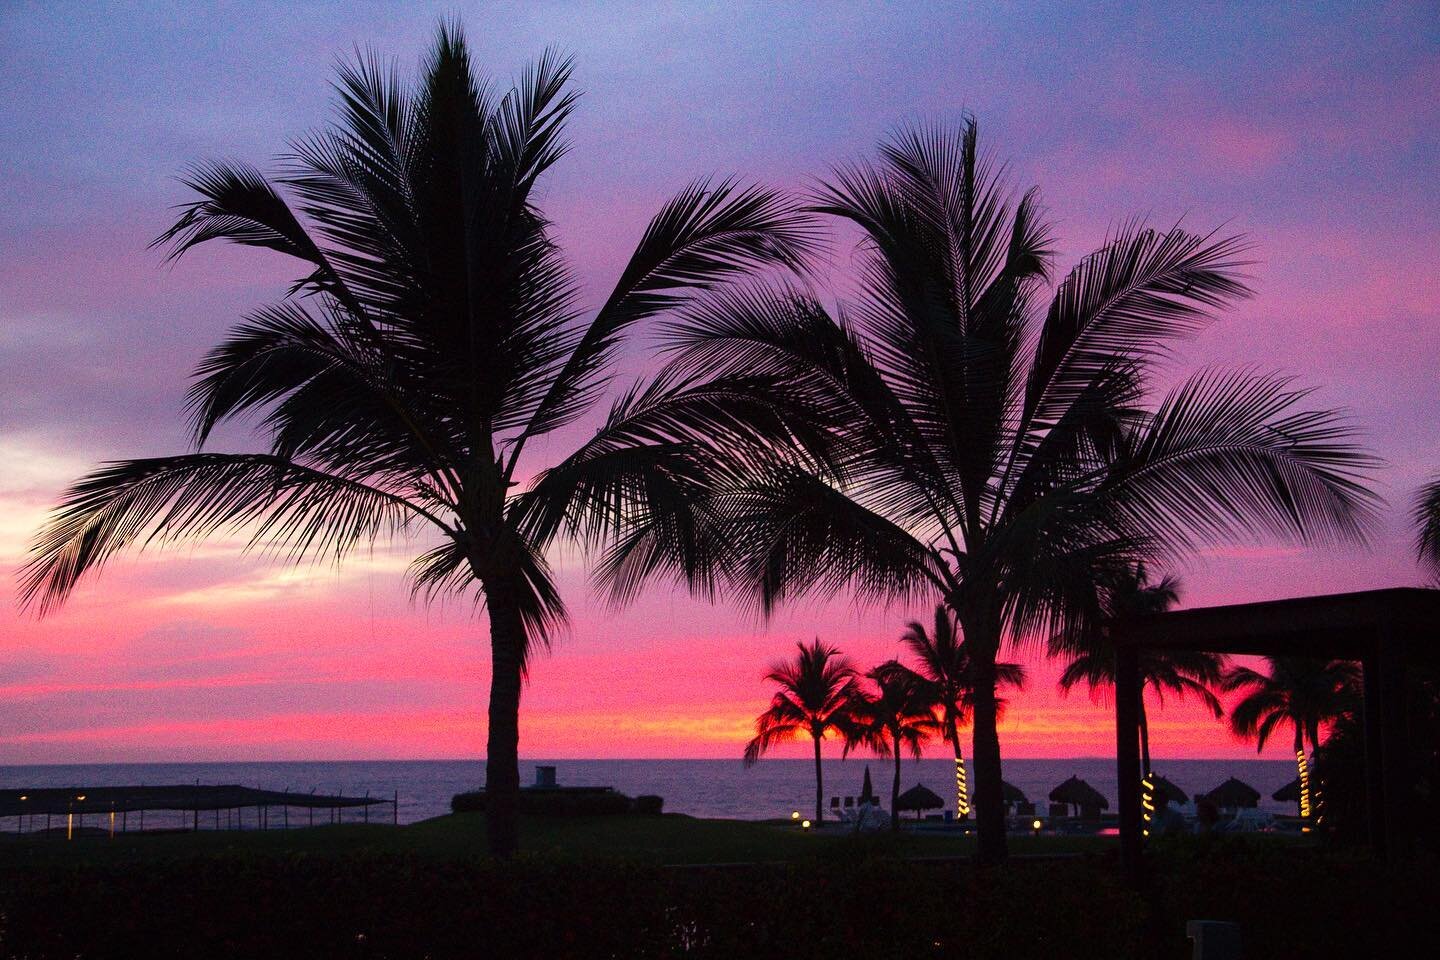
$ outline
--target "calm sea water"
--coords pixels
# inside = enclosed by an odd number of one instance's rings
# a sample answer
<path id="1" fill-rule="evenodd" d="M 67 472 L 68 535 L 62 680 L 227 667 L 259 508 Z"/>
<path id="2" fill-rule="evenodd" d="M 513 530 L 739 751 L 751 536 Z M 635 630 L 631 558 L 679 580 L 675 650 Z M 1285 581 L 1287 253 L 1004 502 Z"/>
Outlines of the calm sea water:
<path id="1" fill-rule="evenodd" d="M 0 766 L 0 789 L 147 784 L 236 784 L 267 789 L 391 797 L 398 793 L 398 820 L 408 823 L 448 813 L 452 795 L 484 785 L 484 769 L 481 761 L 353 761 L 345 762 L 280 762 Z M 522 782 L 533 782 L 535 764 L 555 764 L 560 785 L 612 786 L 628 795 L 657 794 L 664 797 L 666 811 L 703 817 L 753 819 L 787 816 L 791 810 L 808 810 L 814 803 L 813 764 L 804 760 L 764 760 L 748 771 L 736 760 L 529 760 L 522 762 Z M 1282 760 L 1157 760 L 1156 771 L 1192 794 L 1207 791 L 1234 775 L 1262 792 L 1262 808 L 1285 813 L 1293 806 L 1271 802 L 1270 795 L 1295 776 L 1292 763 Z M 1109 758 L 1006 760 L 1003 776 L 1042 808 L 1050 789 L 1073 774 L 1083 778 L 1110 800 L 1112 812 L 1116 803 L 1115 762 Z M 887 797 L 893 768 L 883 760 L 855 758 L 824 762 L 826 797 L 859 794 L 865 767 L 869 765 L 876 793 Z M 953 797 L 953 761 L 942 759 L 906 760 L 902 769 L 902 790 L 921 782 L 946 799 Z M 389 817 L 389 807 L 371 813 L 371 817 Z M 359 819 L 360 813 L 347 810 L 346 819 Z"/>

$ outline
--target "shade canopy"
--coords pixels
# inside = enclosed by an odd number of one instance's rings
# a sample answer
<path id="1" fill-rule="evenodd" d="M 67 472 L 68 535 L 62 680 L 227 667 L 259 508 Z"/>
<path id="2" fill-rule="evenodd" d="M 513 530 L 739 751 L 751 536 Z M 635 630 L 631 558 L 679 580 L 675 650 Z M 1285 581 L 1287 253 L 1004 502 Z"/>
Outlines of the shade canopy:
<path id="1" fill-rule="evenodd" d="M 237 785 L 133 785 L 113 786 L 19 789 L 0 790 L 0 816 L 17 816 L 73 813 L 77 814 L 159 810 L 207 811 L 247 807 L 347 808 L 391 802 L 378 797 L 359 797 L 253 789 Z"/>
<path id="2" fill-rule="evenodd" d="M 1272 794 L 1272 799 L 1279 802 L 1296 802 L 1300 801 L 1301 791 L 1300 781 L 1298 777 L 1286 784 Z"/>
<path id="3" fill-rule="evenodd" d="M 922 810 L 943 808 L 944 802 L 942 798 L 923 785 L 918 784 L 899 795 L 895 804 L 897 811 L 912 810 L 917 811 Z"/>
<path id="4" fill-rule="evenodd" d="M 1054 803 L 1070 804 L 1081 807 L 1097 807 L 1101 809 L 1108 809 L 1109 805 L 1106 798 L 1086 782 L 1074 775 L 1056 787 L 1049 793 L 1049 800 Z"/>
<path id="5" fill-rule="evenodd" d="M 1026 796 L 1021 790 L 1010 783 L 1002 780 L 1002 790 L 1003 802 L 1006 806 L 1010 806 L 1027 803 L 1029 802 Z"/>
<path id="6" fill-rule="evenodd" d="M 1190 801 L 1190 796 L 1182 789 L 1171 781 L 1161 776 L 1153 775 L 1151 779 L 1153 797 L 1164 798 L 1167 802 L 1179 805 L 1184 804 Z"/>
<path id="7" fill-rule="evenodd" d="M 1256 808 L 1262 795 L 1253 787 L 1235 778 L 1231 777 L 1205 795 L 1211 802 L 1222 808 Z"/>
<path id="8" fill-rule="evenodd" d="M 868 765 L 864 768 L 863 786 L 858 802 L 863 803 L 869 802 L 874 803 L 876 799 L 873 789 L 871 777 Z"/>

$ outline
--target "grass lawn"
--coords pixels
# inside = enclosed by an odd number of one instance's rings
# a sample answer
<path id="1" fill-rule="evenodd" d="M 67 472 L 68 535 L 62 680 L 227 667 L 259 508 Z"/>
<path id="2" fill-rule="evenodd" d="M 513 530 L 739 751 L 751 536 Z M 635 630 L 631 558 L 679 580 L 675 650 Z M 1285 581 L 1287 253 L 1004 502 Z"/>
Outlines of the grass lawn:
<path id="1" fill-rule="evenodd" d="M 930 832 L 857 836 L 835 833 L 805 833 L 788 823 L 698 819 L 676 814 L 646 817 L 618 816 L 523 819 L 521 837 L 523 855 L 546 859 L 614 859 L 653 864 L 687 864 L 792 861 L 864 853 L 902 858 L 966 856 L 974 851 L 974 838 Z M 404 826 L 352 824 L 283 830 L 116 834 L 114 840 L 91 836 L 73 840 L 6 837 L 0 840 L 0 864 L 22 869 L 25 864 L 130 861 L 197 856 L 398 854 L 437 860 L 475 860 L 487 858 L 484 815 L 458 813 Z M 1011 849 L 1016 855 L 1102 852 L 1115 847 L 1115 837 L 1067 836 L 1012 836 Z"/>

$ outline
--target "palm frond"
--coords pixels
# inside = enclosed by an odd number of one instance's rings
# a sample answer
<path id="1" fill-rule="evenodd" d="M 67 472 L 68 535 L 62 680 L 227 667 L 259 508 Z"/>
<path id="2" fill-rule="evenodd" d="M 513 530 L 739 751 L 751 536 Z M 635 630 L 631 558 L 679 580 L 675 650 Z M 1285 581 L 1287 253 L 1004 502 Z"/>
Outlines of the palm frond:
<path id="1" fill-rule="evenodd" d="M 1108 495 L 1115 498 L 1117 511 L 1142 528 L 1159 532 L 1170 544 L 1192 544 L 1197 538 L 1253 541 L 1260 532 L 1312 542 L 1363 540 L 1379 499 L 1362 482 L 1379 461 L 1354 442 L 1355 431 L 1337 412 L 1299 407 L 1306 393 L 1292 388 L 1286 378 L 1202 371 L 1172 390 L 1134 437 L 1132 451 L 1112 473 Z"/>
<path id="2" fill-rule="evenodd" d="M 21 604 L 36 607 L 42 615 L 62 603 L 83 576 L 99 570 L 114 553 L 127 547 L 250 529 L 252 544 L 266 546 L 296 559 L 301 556 L 341 558 L 354 546 L 400 530 L 421 518 L 445 528 L 443 522 L 405 498 L 345 477 L 329 474 L 272 456 L 236 454 L 193 454 L 183 456 L 115 462 L 72 485 L 32 544 L 31 558 L 21 571 Z"/>
<path id="3" fill-rule="evenodd" d="M 588 408 L 605 383 L 604 373 L 623 332 L 633 324 L 673 308 L 699 293 L 753 269 L 771 267 L 800 270 L 815 240 L 808 222 L 783 195 L 756 187 L 743 187 L 731 180 L 716 183 L 696 181 L 677 194 L 652 219 L 608 299 L 578 341 L 537 406 L 516 447 L 516 455 L 527 437 L 543 434 L 569 422 Z"/>
<path id="4" fill-rule="evenodd" d="M 1436 576 L 1440 576 L 1440 478 L 1423 486 L 1417 497 L 1412 513 L 1413 522 L 1419 531 L 1416 542 L 1416 548 L 1420 561 L 1431 569 Z"/>

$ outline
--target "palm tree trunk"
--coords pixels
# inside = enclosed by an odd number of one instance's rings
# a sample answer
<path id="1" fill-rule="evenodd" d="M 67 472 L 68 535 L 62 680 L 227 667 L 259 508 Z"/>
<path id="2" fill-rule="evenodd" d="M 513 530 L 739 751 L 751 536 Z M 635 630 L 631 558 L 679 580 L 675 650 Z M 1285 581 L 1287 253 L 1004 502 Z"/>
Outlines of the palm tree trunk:
<path id="1" fill-rule="evenodd" d="M 823 778 L 821 748 L 821 738 L 817 735 L 812 735 L 814 742 L 814 756 L 816 783 L 816 800 L 815 823 L 818 827 L 823 821 Z"/>
<path id="2" fill-rule="evenodd" d="M 977 859 L 982 863 L 993 864 L 1003 862 L 1007 855 L 1000 747 L 997 726 L 998 707 L 995 688 L 994 660 L 993 656 L 977 658 L 975 665 L 972 726 L 973 734 L 972 755 L 975 773 L 975 809 L 977 829 Z"/>
<path id="3" fill-rule="evenodd" d="M 1148 720 L 1144 706 L 1142 689 L 1141 701 L 1139 706 L 1138 715 L 1141 745 L 1142 763 L 1142 776 L 1147 777 L 1152 773 L 1148 727 Z"/>
<path id="4" fill-rule="evenodd" d="M 900 822 L 898 812 L 898 798 L 900 793 L 901 771 L 901 760 L 902 756 L 900 739 L 897 735 L 894 740 L 895 765 L 892 784 L 891 807 L 891 825 L 892 831 L 898 832 L 900 828 Z"/>
<path id="5" fill-rule="evenodd" d="M 514 586 L 504 579 L 490 579 L 485 585 L 491 632 L 492 675 L 489 702 L 486 766 L 486 821 L 489 850 L 494 857 L 506 860 L 515 854 L 518 844 L 518 811 L 519 781 L 518 758 L 518 718 L 522 681 L 522 658 L 526 636 Z"/>

